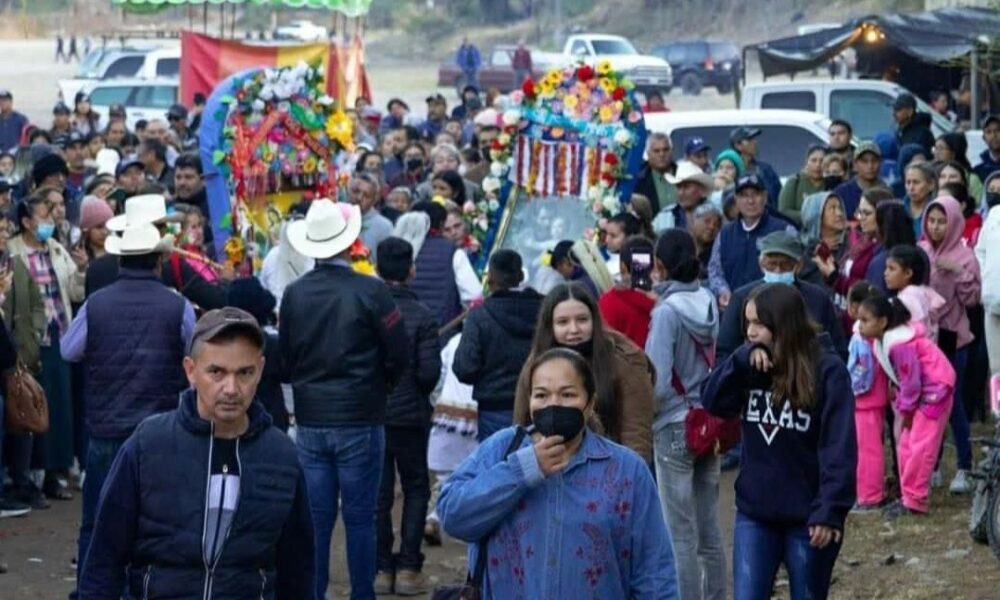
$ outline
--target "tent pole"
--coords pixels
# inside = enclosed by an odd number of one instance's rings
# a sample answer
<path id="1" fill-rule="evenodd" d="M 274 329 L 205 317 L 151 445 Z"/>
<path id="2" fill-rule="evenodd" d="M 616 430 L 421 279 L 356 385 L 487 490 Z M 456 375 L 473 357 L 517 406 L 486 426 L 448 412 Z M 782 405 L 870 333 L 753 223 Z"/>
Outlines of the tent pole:
<path id="1" fill-rule="evenodd" d="M 980 95 L 981 91 L 979 87 L 979 55 L 977 46 L 974 44 L 971 51 L 970 74 L 971 91 L 970 108 L 971 129 L 979 129 L 980 113 Z"/>

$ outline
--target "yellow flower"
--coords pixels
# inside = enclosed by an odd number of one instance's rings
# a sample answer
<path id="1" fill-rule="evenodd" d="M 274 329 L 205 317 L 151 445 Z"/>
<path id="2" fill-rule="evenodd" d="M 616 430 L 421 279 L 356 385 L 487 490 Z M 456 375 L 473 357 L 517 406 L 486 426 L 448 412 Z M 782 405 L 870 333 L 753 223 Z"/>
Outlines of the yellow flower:
<path id="1" fill-rule="evenodd" d="M 302 169 L 305 174 L 310 174 L 316 171 L 317 165 L 317 160 L 314 156 L 310 155 L 304 163 Z"/>
<path id="2" fill-rule="evenodd" d="M 602 106 L 599 111 L 599 117 L 602 123 L 607 123 L 611 122 L 614 118 L 614 112 L 611 106 Z"/>
<path id="3" fill-rule="evenodd" d="M 597 66 L 596 70 L 597 74 L 601 76 L 605 76 L 611 73 L 612 69 L 612 65 L 609 61 L 605 59 L 600 61 Z"/>
<path id="4" fill-rule="evenodd" d="M 554 95 L 555 91 L 555 86 L 547 80 L 543 80 L 539 85 L 539 94 L 542 96 L 550 96 Z"/>
<path id="5" fill-rule="evenodd" d="M 602 77 L 599 81 L 599 85 L 606 94 L 611 95 L 614 91 L 616 86 L 614 82 L 610 79 L 606 77 Z"/>
<path id="6" fill-rule="evenodd" d="M 446 204 L 446 200 L 444 197 L 439 195 L 435 195 L 432 199 L 432 202 L 439 205 L 443 206 Z"/>
<path id="7" fill-rule="evenodd" d="M 569 110 L 572 111 L 579 105 L 579 100 L 577 96 L 573 95 L 568 95 L 564 97 L 563 102 L 564 107 Z"/>
<path id="8" fill-rule="evenodd" d="M 562 75 L 560 69 L 550 69 L 546 75 L 544 79 L 554 82 L 554 86 L 558 85 L 562 79 Z"/>
<path id="9" fill-rule="evenodd" d="M 353 150 L 354 146 L 353 141 L 353 122 L 341 109 L 329 116 L 326 125 L 326 133 L 331 140 L 335 141 L 347 150 Z"/>
<path id="10" fill-rule="evenodd" d="M 363 275 L 374 276 L 375 274 L 375 270 L 370 260 L 367 259 L 353 260 L 352 267 L 355 272 Z"/>

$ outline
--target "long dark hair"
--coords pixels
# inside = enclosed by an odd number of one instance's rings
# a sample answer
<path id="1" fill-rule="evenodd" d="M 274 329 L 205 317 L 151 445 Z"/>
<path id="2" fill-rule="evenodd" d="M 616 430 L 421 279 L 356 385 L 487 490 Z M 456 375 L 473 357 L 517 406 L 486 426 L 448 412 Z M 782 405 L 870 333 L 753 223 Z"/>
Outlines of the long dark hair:
<path id="1" fill-rule="evenodd" d="M 913 229 L 912 220 L 903 204 L 899 202 L 882 202 L 876 209 L 876 220 L 878 228 L 878 238 L 884 249 L 889 250 L 898 245 L 908 244 L 916 245 L 916 237 Z"/>
<path id="2" fill-rule="evenodd" d="M 816 366 L 821 352 L 817 337 L 818 327 L 810 320 L 804 299 L 796 287 L 782 284 L 765 284 L 755 289 L 744 305 L 744 320 L 746 304 L 754 302 L 758 320 L 773 334 L 772 362 L 774 366 L 772 372 L 772 403 L 777 406 L 783 399 L 787 399 L 795 409 L 810 409 L 815 405 L 816 391 Z"/>
<path id="3" fill-rule="evenodd" d="M 605 329 L 596 301 L 584 285 L 577 282 L 559 284 L 546 295 L 539 312 L 538 322 L 532 344 L 531 356 L 539 357 L 554 348 L 560 347 L 554 336 L 554 311 L 559 304 L 568 301 L 575 300 L 584 304 L 590 312 L 592 320 L 592 350 L 589 359 L 595 383 L 596 394 L 595 411 L 605 432 L 610 436 L 616 436 L 621 424 L 621 403 L 615 396 L 615 374 L 614 341 Z"/>
<path id="4" fill-rule="evenodd" d="M 864 300 L 860 307 L 870 312 L 877 319 L 883 318 L 887 319 L 886 331 L 899 326 L 907 324 L 911 318 L 911 314 L 904 304 L 897 298 L 891 298 L 881 294 L 876 294 Z"/>
<path id="5" fill-rule="evenodd" d="M 437 180 L 441 180 L 452 189 L 453 195 L 452 200 L 461 207 L 467 200 L 464 181 L 459 173 L 453 170 L 447 170 L 436 174 L 432 177 L 432 181 Z"/>
<path id="6" fill-rule="evenodd" d="M 528 379 L 530 383 L 537 369 L 550 362 L 557 360 L 564 360 L 568 362 L 583 382 L 587 395 L 588 405 L 596 393 L 596 381 L 590 363 L 579 352 L 566 348 L 557 347 L 549 350 L 534 358 L 528 367 Z"/>
<path id="7" fill-rule="evenodd" d="M 964 133 L 955 132 L 951 132 L 940 135 L 938 140 L 943 142 L 950 149 L 954 155 L 953 161 L 959 164 L 966 173 L 971 172 L 972 168 L 967 156 L 968 144 Z"/>

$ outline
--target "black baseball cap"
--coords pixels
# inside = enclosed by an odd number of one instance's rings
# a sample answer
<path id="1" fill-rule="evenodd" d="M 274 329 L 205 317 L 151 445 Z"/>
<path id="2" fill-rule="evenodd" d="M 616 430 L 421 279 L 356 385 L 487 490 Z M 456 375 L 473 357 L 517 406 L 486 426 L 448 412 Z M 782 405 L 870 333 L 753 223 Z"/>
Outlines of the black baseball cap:
<path id="1" fill-rule="evenodd" d="M 410 109 L 407 103 L 402 100 L 398 98 L 393 98 L 388 101 L 387 106 L 387 110 L 391 111 L 393 106 L 396 104 L 400 105 L 404 110 L 409 111 Z"/>
<path id="2" fill-rule="evenodd" d="M 137 158 L 131 158 L 129 159 L 125 159 L 119 162 L 117 166 L 115 176 L 119 177 L 131 167 L 138 167 L 145 172 L 145 165 Z"/>
<path id="3" fill-rule="evenodd" d="M 5 193 L 9 191 L 14 187 L 12 182 L 6 178 L 0 178 L 0 193 Z"/>
<path id="4" fill-rule="evenodd" d="M 915 97 L 911 94 L 907 93 L 903 93 L 896 97 L 893 106 L 893 110 L 896 111 L 907 108 L 912 109 L 916 109 L 917 105 Z"/>
<path id="5" fill-rule="evenodd" d="M 11 92 L 7 89 L 0 89 L 0 99 L 5 99 L 12 100 L 13 96 Z"/>
<path id="6" fill-rule="evenodd" d="M 435 93 L 427 97 L 425 101 L 429 104 L 431 103 L 438 102 L 445 104 L 447 104 L 447 102 L 443 95 L 439 93 Z"/>
<path id="7" fill-rule="evenodd" d="M 739 178 L 736 184 L 734 192 L 738 193 L 744 189 L 751 188 L 762 190 L 766 190 L 766 187 L 761 179 L 754 173 L 750 173 Z"/>
<path id="8" fill-rule="evenodd" d="M 757 128 L 739 127 L 731 131 L 730 136 L 730 141 L 733 146 L 739 143 L 746 140 L 755 138 L 761 135 L 762 131 Z"/>
<path id="9" fill-rule="evenodd" d="M 204 314 L 197 322 L 186 352 L 190 355 L 196 343 L 211 340 L 227 331 L 238 329 L 252 335 L 260 348 L 264 347 L 265 341 L 264 334 L 256 318 L 246 311 L 230 306 L 219 309 L 214 309 Z"/>
<path id="10" fill-rule="evenodd" d="M 126 114 L 126 110 L 123 104 L 119 103 L 116 103 L 109 106 L 109 116 L 119 116 L 124 117 Z"/>
<path id="11" fill-rule="evenodd" d="M 60 114 L 64 115 L 68 115 L 72 112 L 66 104 L 62 102 L 57 102 L 53 109 L 53 114 L 55 115 Z"/>
<path id="12" fill-rule="evenodd" d="M 71 133 L 60 138 L 60 146 L 65 149 L 73 145 L 85 145 L 88 141 L 87 136 L 78 131 L 72 131 Z"/>
<path id="13" fill-rule="evenodd" d="M 1000 115 L 996 114 L 989 114 L 985 119 L 982 125 L 983 130 L 992 123 L 1000 123 Z"/>
<path id="14" fill-rule="evenodd" d="M 186 119 L 188 116 L 188 110 L 183 105 L 179 104 L 173 104 L 169 109 L 167 115 L 169 119 Z"/>

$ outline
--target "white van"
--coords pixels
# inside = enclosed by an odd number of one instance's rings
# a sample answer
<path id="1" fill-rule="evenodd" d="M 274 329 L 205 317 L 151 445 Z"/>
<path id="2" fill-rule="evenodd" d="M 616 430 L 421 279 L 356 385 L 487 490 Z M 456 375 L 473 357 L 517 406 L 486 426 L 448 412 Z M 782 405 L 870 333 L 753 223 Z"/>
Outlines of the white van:
<path id="1" fill-rule="evenodd" d="M 150 79 L 165 78 L 178 79 L 180 71 L 180 47 L 147 49 L 103 50 L 99 49 L 92 51 L 95 62 L 87 65 L 87 69 L 82 69 L 76 78 L 59 80 L 59 95 L 61 100 L 72 107 L 77 92 L 87 89 L 90 85 L 104 81 L 129 78 Z"/>
<path id="2" fill-rule="evenodd" d="M 107 124 L 110 105 L 121 104 L 126 108 L 126 119 L 128 128 L 133 131 L 138 120 L 166 119 L 168 109 L 178 102 L 179 88 L 177 79 L 119 79 L 102 81 L 88 85 L 84 90 L 88 93 L 93 109 L 100 115 L 102 127 Z"/>
<path id="3" fill-rule="evenodd" d="M 827 144 L 830 119 L 819 113 L 795 110 L 730 110 L 721 110 L 657 113 L 646 115 L 645 124 L 648 131 L 665 133 L 670 136 L 676 160 L 683 158 L 684 141 L 692 137 L 701 137 L 711 148 L 710 154 L 713 158 L 720 152 L 730 147 L 730 132 L 739 127 L 759 128 L 762 132 L 759 141 L 759 159 L 772 165 L 778 175 L 784 179 L 800 171 L 804 163 L 806 150 L 812 144 Z"/>

